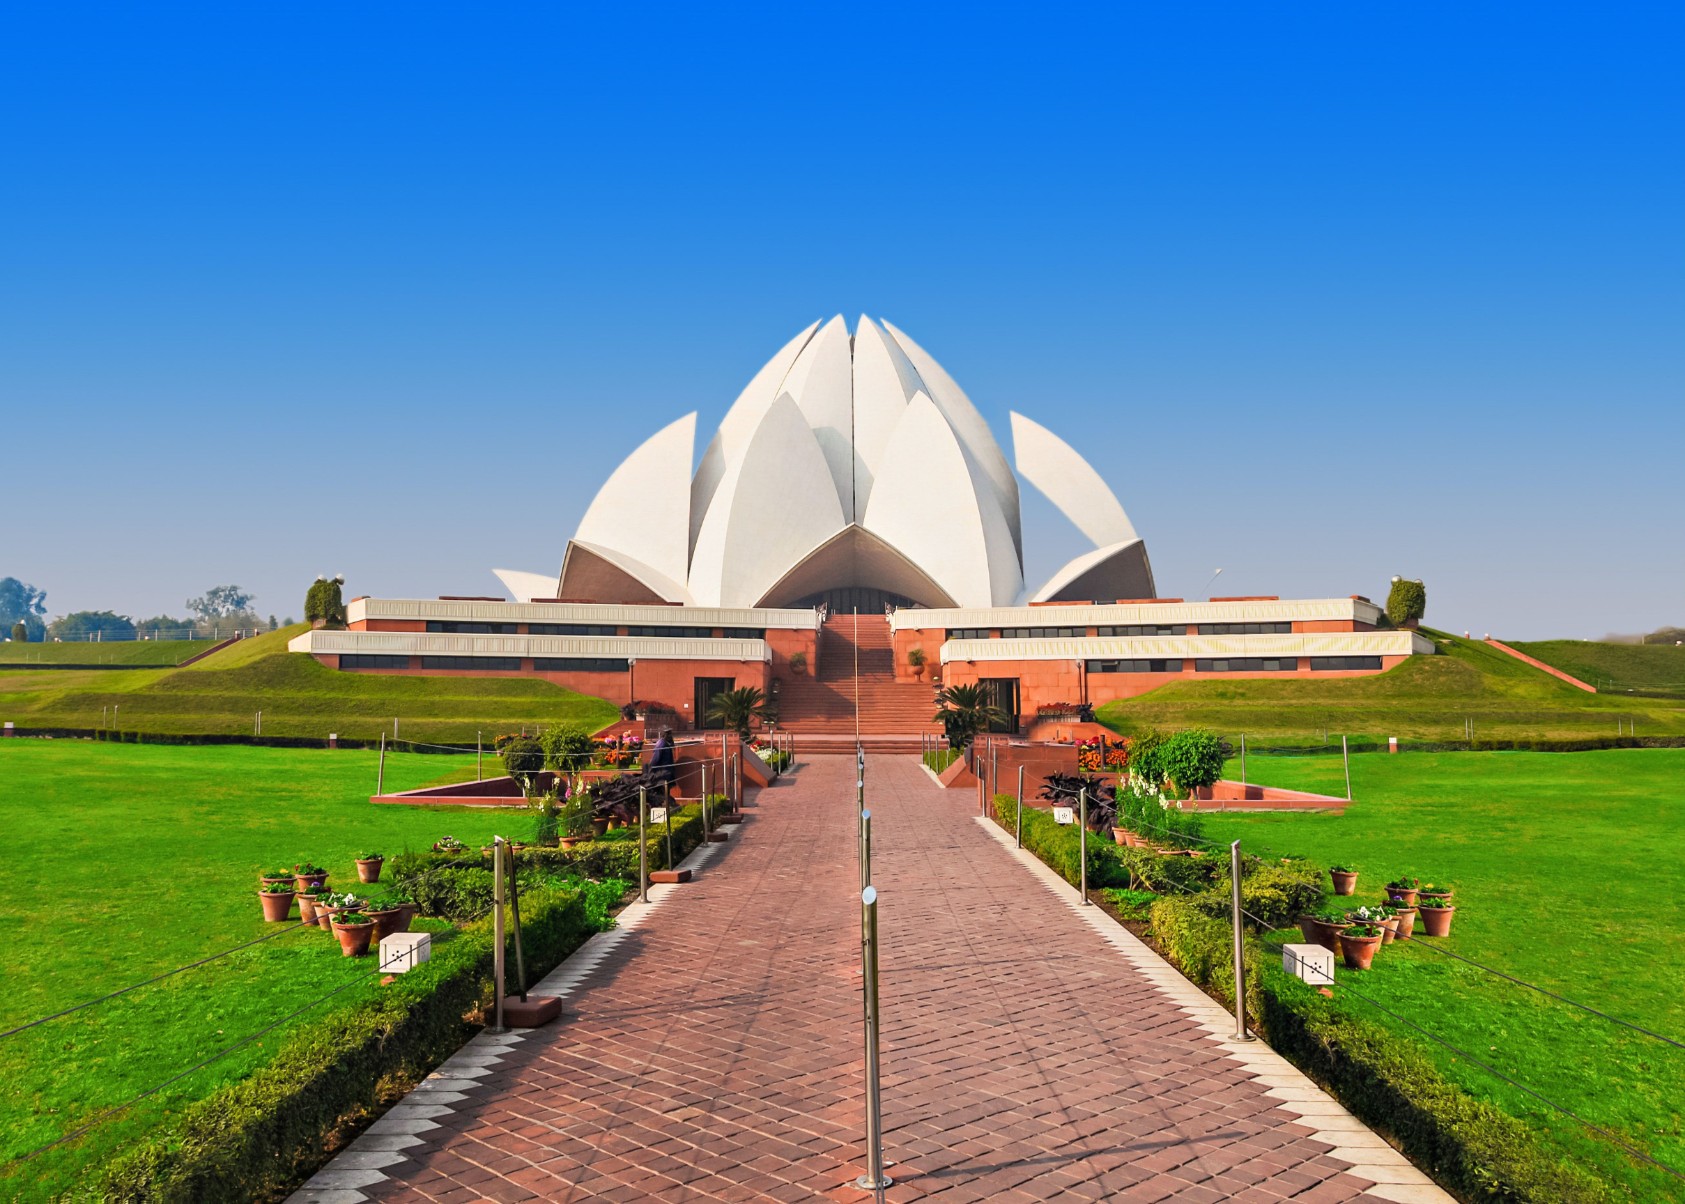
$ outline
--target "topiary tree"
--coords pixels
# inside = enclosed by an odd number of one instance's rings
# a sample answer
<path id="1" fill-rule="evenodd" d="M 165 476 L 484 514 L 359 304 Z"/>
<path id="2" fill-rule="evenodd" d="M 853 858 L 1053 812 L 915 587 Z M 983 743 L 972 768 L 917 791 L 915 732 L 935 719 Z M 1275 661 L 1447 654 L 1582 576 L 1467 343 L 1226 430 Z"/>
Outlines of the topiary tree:
<path id="1" fill-rule="evenodd" d="M 1222 739 L 1204 729 L 1187 729 L 1169 736 L 1160 747 L 1159 755 L 1164 773 L 1182 797 L 1192 797 L 1198 789 L 1211 786 L 1221 778 L 1226 751 Z"/>
<path id="2" fill-rule="evenodd" d="M 1415 627 L 1425 613 L 1426 596 L 1424 584 L 1419 580 L 1408 580 L 1395 576 L 1392 581 L 1386 608 L 1387 619 L 1397 628 Z"/>
<path id="3" fill-rule="evenodd" d="M 542 739 L 542 743 L 547 767 L 559 773 L 570 776 L 589 766 L 594 750 L 594 742 L 591 734 L 582 727 L 572 724 L 567 724 L 547 729 Z"/>
<path id="4" fill-rule="evenodd" d="M 507 773 L 519 783 L 525 795 L 530 796 L 534 778 L 545 768 L 545 750 L 537 738 L 522 735 L 499 738 L 497 751 L 504 764 Z"/>
<path id="5" fill-rule="evenodd" d="M 305 618 L 313 627 L 338 629 L 346 627 L 345 610 L 342 596 L 343 574 L 330 578 L 320 575 L 308 590 L 305 605 Z"/>

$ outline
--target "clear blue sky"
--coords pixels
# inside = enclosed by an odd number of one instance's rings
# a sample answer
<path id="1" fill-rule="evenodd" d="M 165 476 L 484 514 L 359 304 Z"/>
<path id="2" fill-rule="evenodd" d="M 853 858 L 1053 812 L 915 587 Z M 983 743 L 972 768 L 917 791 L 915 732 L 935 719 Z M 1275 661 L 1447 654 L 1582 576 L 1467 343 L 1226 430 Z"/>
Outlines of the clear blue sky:
<path id="1" fill-rule="evenodd" d="M 51 612 L 101 607 L 150 616 L 224 581 L 255 589 L 262 613 L 296 614 L 316 572 L 345 572 L 350 594 L 498 593 L 492 565 L 555 571 L 567 536 L 611 466 L 651 430 L 694 408 L 710 428 L 758 365 L 806 322 L 838 312 L 887 316 L 938 356 L 1005 436 L 1006 411 L 1020 408 L 1086 449 L 1147 538 L 1162 593 L 1195 596 L 1220 565 L 1219 593 L 1381 594 L 1395 572 L 1427 579 L 1431 623 L 1516 637 L 1589 636 L 1685 619 L 1685 21 L 1678 6 L 1129 5 L 1081 15 L 1060 7 L 411 5 L 12 6 L 0 39 L 0 571 L 46 588 Z M 1077 546 L 1044 503 L 1027 509 L 1028 575 L 1039 580 Z"/>

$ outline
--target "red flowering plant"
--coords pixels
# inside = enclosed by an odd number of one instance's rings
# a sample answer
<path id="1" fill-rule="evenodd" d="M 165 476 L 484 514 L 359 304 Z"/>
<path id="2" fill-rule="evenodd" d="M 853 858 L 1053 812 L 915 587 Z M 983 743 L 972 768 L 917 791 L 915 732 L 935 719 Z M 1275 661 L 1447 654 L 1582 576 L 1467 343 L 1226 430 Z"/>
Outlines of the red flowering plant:
<path id="1" fill-rule="evenodd" d="M 1085 739 L 1078 744 L 1078 769 L 1083 772 L 1109 772 L 1122 773 L 1127 769 L 1129 757 L 1129 741 L 1125 738 L 1110 739 L 1101 735 Z"/>

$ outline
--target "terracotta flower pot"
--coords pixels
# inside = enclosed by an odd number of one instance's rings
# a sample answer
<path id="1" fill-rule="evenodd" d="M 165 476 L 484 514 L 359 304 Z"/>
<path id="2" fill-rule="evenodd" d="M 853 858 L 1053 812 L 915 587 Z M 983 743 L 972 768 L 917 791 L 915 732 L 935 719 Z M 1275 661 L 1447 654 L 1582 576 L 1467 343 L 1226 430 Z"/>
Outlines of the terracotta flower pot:
<path id="1" fill-rule="evenodd" d="M 294 897 L 293 892 L 276 893 L 259 891 L 259 894 L 266 922 L 282 922 L 289 918 Z"/>
<path id="2" fill-rule="evenodd" d="M 335 913 L 342 909 L 318 904 L 316 908 L 316 922 L 323 930 L 330 930 L 332 926 L 332 918 Z"/>
<path id="3" fill-rule="evenodd" d="M 1394 916 L 1377 922 L 1377 926 L 1382 929 L 1382 945 L 1394 943 L 1397 936 L 1401 917 Z"/>
<path id="4" fill-rule="evenodd" d="M 312 885 L 324 884 L 328 876 L 327 871 L 315 874 L 303 875 L 294 875 L 295 892 L 302 892 Z"/>
<path id="5" fill-rule="evenodd" d="M 1338 896 L 1350 896 L 1354 894 L 1358 873 L 1354 871 L 1348 871 L 1330 870 L 1330 875 L 1333 885 L 1333 893 Z"/>
<path id="6" fill-rule="evenodd" d="M 316 897 L 308 893 L 301 893 L 296 896 L 299 908 L 301 921 L 308 923 L 314 923 L 316 918 L 316 906 L 315 901 Z"/>
<path id="7" fill-rule="evenodd" d="M 1404 889 L 1387 886 L 1386 891 L 1390 903 L 1400 906 L 1415 906 L 1418 901 L 1418 891 L 1414 888 Z"/>
<path id="8" fill-rule="evenodd" d="M 1130 838 L 1132 834 L 1125 828 L 1114 826 L 1111 830 L 1116 844 L 1122 846 L 1129 846 L 1131 843 Z"/>
<path id="9" fill-rule="evenodd" d="M 592 827 L 595 835 L 600 837 L 605 834 L 609 830 L 610 824 L 609 819 L 605 817 L 601 818 L 594 817 L 591 821 Z"/>
<path id="10" fill-rule="evenodd" d="M 413 903 L 405 903 L 400 906 L 401 915 L 397 932 L 408 932 L 414 919 L 418 913 L 418 905 Z"/>
<path id="11" fill-rule="evenodd" d="M 580 835 L 565 835 L 558 838 L 560 847 L 565 850 L 571 849 L 590 838 Z"/>
<path id="12" fill-rule="evenodd" d="M 372 922 L 356 925 L 342 925 L 336 922 L 332 926 L 332 930 L 340 942 L 343 956 L 355 957 L 367 955 L 376 927 Z"/>
<path id="13" fill-rule="evenodd" d="M 295 886 L 293 875 L 274 876 L 266 875 L 261 876 L 260 881 L 262 885 L 266 885 L 284 884 L 290 886 Z"/>
<path id="14" fill-rule="evenodd" d="M 1419 895 L 1419 902 L 1423 903 L 1436 902 L 1448 904 L 1452 901 L 1453 891 L 1421 891 Z"/>
<path id="15" fill-rule="evenodd" d="M 1376 951 L 1384 939 L 1379 935 L 1371 937 L 1353 937 L 1342 933 L 1339 939 L 1340 951 L 1344 963 L 1348 968 L 1356 970 L 1367 970 L 1371 967 Z"/>
<path id="16" fill-rule="evenodd" d="M 1350 927 L 1349 923 L 1341 921 L 1328 921 L 1306 916 L 1300 918 L 1299 923 L 1302 934 L 1307 942 L 1318 944 L 1332 952 L 1339 952 L 1338 938 L 1343 930 Z"/>
<path id="17" fill-rule="evenodd" d="M 404 930 L 399 926 L 404 917 L 402 906 L 378 911 L 371 910 L 363 912 L 373 923 L 374 931 L 371 942 L 378 943 L 382 938 Z"/>
<path id="18" fill-rule="evenodd" d="M 383 858 L 375 858 L 366 860 L 360 859 L 356 861 L 359 879 L 363 883 L 378 883 L 383 863 Z"/>
<path id="19" fill-rule="evenodd" d="M 1445 937 L 1449 935 L 1454 914 L 1457 909 L 1453 906 L 1445 907 L 1424 907 L 1419 910 L 1426 935 L 1432 937 Z"/>
<path id="20" fill-rule="evenodd" d="M 1408 940 L 1412 938 L 1414 927 L 1418 912 L 1416 907 L 1398 907 L 1396 937 L 1400 940 Z"/>

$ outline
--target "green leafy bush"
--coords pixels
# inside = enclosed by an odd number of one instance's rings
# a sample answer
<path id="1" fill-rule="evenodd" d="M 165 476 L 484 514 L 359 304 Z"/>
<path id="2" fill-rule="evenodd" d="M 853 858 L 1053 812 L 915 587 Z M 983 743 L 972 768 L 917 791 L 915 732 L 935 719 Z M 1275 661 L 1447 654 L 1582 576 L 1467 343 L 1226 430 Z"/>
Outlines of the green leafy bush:
<path id="1" fill-rule="evenodd" d="M 1425 587 L 1420 580 L 1411 581 L 1395 577 L 1390 588 L 1386 609 L 1387 618 L 1395 627 L 1403 627 L 1415 624 L 1424 616 L 1426 600 Z"/>
<path id="2" fill-rule="evenodd" d="M 319 622 L 328 628 L 343 628 L 346 622 L 345 609 L 342 596 L 343 577 L 318 577 L 308 589 L 305 604 L 305 620 L 314 624 Z"/>
<path id="3" fill-rule="evenodd" d="M 1046 811 L 1027 805 L 1023 809 L 1023 842 L 1025 847 L 1074 886 L 1080 883 L 1081 863 L 1078 825 L 1060 825 Z M 1120 851 L 1112 842 L 1090 836 L 1087 842 L 1088 884 L 1090 888 L 1128 885 L 1128 876 L 1118 855 Z M 995 818 L 1007 831 L 1015 831 L 1018 806 L 1015 796 L 1002 793 L 994 796 Z"/>
<path id="4" fill-rule="evenodd" d="M 1189 797 L 1198 789 L 1211 786 L 1220 779 L 1225 761 L 1225 746 L 1216 735 L 1204 729 L 1195 728 L 1176 732 L 1164 741 L 1159 753 L 1165 777 L 1173 784 L 1181 797 Z"/>
<path id="5" fill-rule="evenodd" d="M 545 751 L 538 739 L 528 736 L 518 735 L 499 742 L 497 750 L 507 773 L 521 784 L 524 792 L 530 792 L 532 779 L 544 769 L 546 756 Z"/>
<path id="6" fill-rule="evenodd" d="M 542 738 L 542 745 L 545 761 L 549 768 L 559 773 L 568 774 L 579 772 L 589 766 L 595 749 L 595 744 L 590 732 L 580 725 L 564 724 L 546 730 Z"/>

